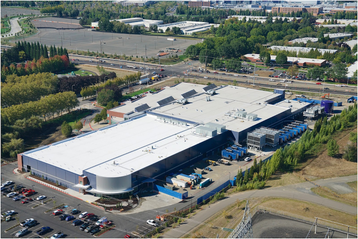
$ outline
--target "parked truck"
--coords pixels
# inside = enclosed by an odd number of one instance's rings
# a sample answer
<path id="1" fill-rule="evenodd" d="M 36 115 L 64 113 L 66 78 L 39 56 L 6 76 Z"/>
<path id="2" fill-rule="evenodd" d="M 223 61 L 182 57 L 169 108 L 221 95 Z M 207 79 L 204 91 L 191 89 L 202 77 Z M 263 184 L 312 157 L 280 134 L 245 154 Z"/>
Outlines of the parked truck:
<path id="1" fill-rule="evenodd" d="M 353 103 L 357 101 L 357 96 L 353 96 L 347 99 L 347 103 Z"/>
<path id="2" fill-rule="evenodd" d="M 208 178 L 204 180 L 199 184 L 199 188 L 202 188 L 207 186 L 213 181 L 209 178 Z"/>
<path id="3" fill-rule="evenodd" d="M 232 151 L 233 150 L 222 150 L 221 154 L 223 158 L 231 160 L 237 160 L 238 158 L 238 157 L 237 153 Z"/>
<path id="4" fill-rule="evenodd" d="M 167 38 L 168 41 L 176 41 L 176 38 Z"/>

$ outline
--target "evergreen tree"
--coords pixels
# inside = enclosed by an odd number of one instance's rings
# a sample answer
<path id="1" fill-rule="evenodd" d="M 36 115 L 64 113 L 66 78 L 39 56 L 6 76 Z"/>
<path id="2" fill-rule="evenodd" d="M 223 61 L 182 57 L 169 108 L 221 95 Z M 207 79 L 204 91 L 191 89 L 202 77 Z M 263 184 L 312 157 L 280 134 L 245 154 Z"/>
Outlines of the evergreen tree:
<path id="1" fill-rule="evenodd" d="M 247 167 L 244 174 L 244 177 L 243 182 L 246 184 L 249 180 L 249 173 Z"/>
<path id="2" fill-rule="evenodd" d="M 68 56 L 66 57 L 69 58 L 68 55 L 67 49 L 65 48 L 64 47 L 63 55 L 64 55 Z"/>
<path id="3" fill-rule="evenodd" d="M 329 140 L 327 145 L 328 153 L 329 156 L 334 157 L 338 155 L 339 153 L 339 146 L 335 140 L 334 139 L 330 139 L 332 140 Z"/>
<path id="4" fill-rule="evenodd" d="M 58 55 L 57 49 L 54 45 L 53 49 L 54 47 L 54 56 L 57 55 Z"/>
<path id="5" fill-rule="evenodd" d="M 50 46 L 50 57 L 54 57 L 54 51 L 53 46 Z"/>
<path id="6" fill-rule="evenodd" d="M 48 50 L 46 44 L 44 47 L 44 56 L 45 58 L 49 58 L 48 54 Z"/>

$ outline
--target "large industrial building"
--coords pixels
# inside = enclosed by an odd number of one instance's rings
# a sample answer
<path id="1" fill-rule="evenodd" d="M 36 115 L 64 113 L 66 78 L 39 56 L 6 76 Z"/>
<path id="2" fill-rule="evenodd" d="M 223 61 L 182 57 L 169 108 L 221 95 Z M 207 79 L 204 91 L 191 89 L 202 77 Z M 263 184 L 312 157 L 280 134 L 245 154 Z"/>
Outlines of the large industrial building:
<path id="1" fill-rule="evenodd" d="M 18 168 L 53 182 L 84 193 L 90 193 L 96 195 L 110 195 L 118 197 L 125 195 L 129 192 L 136 192 L 141 186 L 188 166 L 226 147 L 229 142 L 245 143 L 248 133 L 260 127 L 269 127 L 278 123 L 299 117 L 310 104 L 295 101 L 289 102 L 284 100 L 284 90 L 280 94 L 233 86 L 219 86 L 211 85 L 207 86 L 187 83 L 182 83 L 172 87 L 168 87 L 157 93 L 150 93 L 133 103 L 127 103 L 108 112 L 112 124 L 107 127 L 22 153 L 18 155 Z M 129 120 L 123 121 L 123 117 L 130 112 L 137 115 Z M 115 116 L 111 112 L 123 113 Z"/>
<path id="2" fill-rule="evenodd" d="M 326 60 L 324 59 L 303 58 L 299 57 L 287 57 L 287 62 L 291 64 L 297 64 L 297 65 L 302 67 L 311 65 L 312 66 L 322 66 L 326 65 Z M 260 55 L 258 54 L 247 54 L 243 56 L 252 62 L 263 64 L 260 58 Z M 276 55 L 271 55 L 271 62 L 276 62 Z"/>

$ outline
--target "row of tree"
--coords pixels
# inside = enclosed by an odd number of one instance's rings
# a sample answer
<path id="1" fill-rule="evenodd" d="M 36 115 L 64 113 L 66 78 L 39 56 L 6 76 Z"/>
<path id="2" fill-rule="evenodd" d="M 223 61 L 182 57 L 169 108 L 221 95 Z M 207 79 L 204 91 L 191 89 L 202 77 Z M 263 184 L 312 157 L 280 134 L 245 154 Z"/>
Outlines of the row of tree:
<path id="1" fill-rule="evenodd" d="M 108 74 L 103 74 L 99 76 L 82 76 L 66 77 L 62 77 L 58 82 L 58 92 L 62 92 L 71 91 L 75 92 L 76 94 L 80 94 L 81 90 L 86 87 L 93 85 L 95 85 L 110 79 L 116 78 L 116 73 L 112 72 Z"/>
<path id="2" fill-rule="evenodd" d="M 1 77 L 2 81 L 5 81 L 7 76 L 10 75 L 14 74 L 18 76 L 22 76 L 31 74 L 35 73 L 48 72 L 58 72 L 63 70 L 72 68 L 74 66 L 70 62 L 67 56 L 65 55 L 60 56 L 56 55 L 56 56 L 49 58 L 44 58 L 42 57 L 38 60 L 27 61 L 25 64 L 10 64 L 10 66 L 9 67 L 4 65 L 1 70 Z"/>
<path id="3" fill-rule="evenodd" d="M 26 103 L 30 101 L 36 101 L 41 99 L 41 97 L 57 92 L 57 87 L 58 81 L 57 76 L 55 76 L 50 73 L 40 73 L 38 74 L 32 74 L 28 76 L 20 76 L 12 75 L 8 76 L 6 82 L 2 84 L 1 93 L 1 105 L 3 108 L 8 107 L 14 105 Z"/>
<path id="4" fill-rule="evenodd" d="M 27 103 L 15 105 L 6 108 L 2 108 L 1 113 L 2 124 L 6 125 L 10 125 L 14 124 L 18 120 L 27 119 L 33 116 L 37 116 L 42 117 L 46 120 L 47 118 L 56 114 L 62 114 L 65 110 L 69 111 L 78 105 L 79 103 L 76 96 L 74 92 L 61 92 L 63 93 L 51 94 L 44 97 L 37 101 L 31 101 Z"/>
<path id="5" fill-rule="evenodd" d="M 312 131 L 307 130 L 301 137 L 299 141 L 296 142 L 279 149 L 273 154 L 272 158 L 264 163 L 260 162 L 258 165 L 255 158 L 254 165 L 243 173 L 241 168 L 238 172 L 236 179 L 236 183 L 240 191 L 241 190 L 251 189 L 255 187 L 251 186 L 256 182 L 268 180 L 277 170 L 286 171 L 294 167 L 306 157 L 306 155 L 310 154 L 312 149 L 318 145 L 329 143 L 327 147 L 331 148 L 331 156 L 337 156 L 339 152 L 339 148 L 332 139 L 332 134 L 337 131 L 341 131 L 349 127 L 355 127 L 357 120 L 357 105 L 355 102 L 354 106 L 349 106 L 349 108 L 342 111 L 341 115 L 335 115 L 329 120 L 325 117 L 320 119 L 316 122 Z M 357 162 L 357 156 L 356 147 L 353 143 L 344 149 L 344 153 L 346 160 Z M 352 142 L 356 141 L 356 133 L 351 136 Z M 326 161 L 330 161 L 328 157 Z"/>

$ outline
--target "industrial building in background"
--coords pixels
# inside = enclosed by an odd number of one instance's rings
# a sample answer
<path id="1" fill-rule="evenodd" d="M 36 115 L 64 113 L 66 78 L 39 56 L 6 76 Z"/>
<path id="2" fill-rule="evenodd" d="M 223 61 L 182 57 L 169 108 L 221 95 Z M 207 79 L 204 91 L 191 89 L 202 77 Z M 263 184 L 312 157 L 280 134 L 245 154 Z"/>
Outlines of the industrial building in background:
<path id="1" fill-rule="evenodd" d="M 221 152 L 229 144 L 240 144 L 257 145 L 248 137 L 253 134 L 260 136 L 258 148 L 269 146 L 273 147 L 280 143 L 281 135 L 287 133 L 269 128 L 279 123 L 302 119 L 302 114 L 312 103 L 293 101 L 289 102 L 285 100 L 285 90 L 275 90 L 275 93 L 234 86 L 217 86 L 212 84 L 208 86 L 186 83 L 181 83 L 172 87 L 167 87 L 156 93 L 148 93 L 144 96 L 136 100 L 128 101 L 124 104 L 108 111 L 108 119 L 111 125 L 107 127 L 22 153 L 18 155 L 18 170 L 26 171 L 45 179 L 78 191 L 85 194 L 89 193 L 95 195 L 111 195 L 115 197 L 120 197 L 132 192 L 137 192 L 142 186 L 160 179 L 165 181 L 165 177 L 210 155 Z M 125 116 L 131 116 L 129 120 L 124 120 Z M 298 130 L 287 128 L 288 132 Z M 294 125 L 293 129 L 303 127 Z"/>

